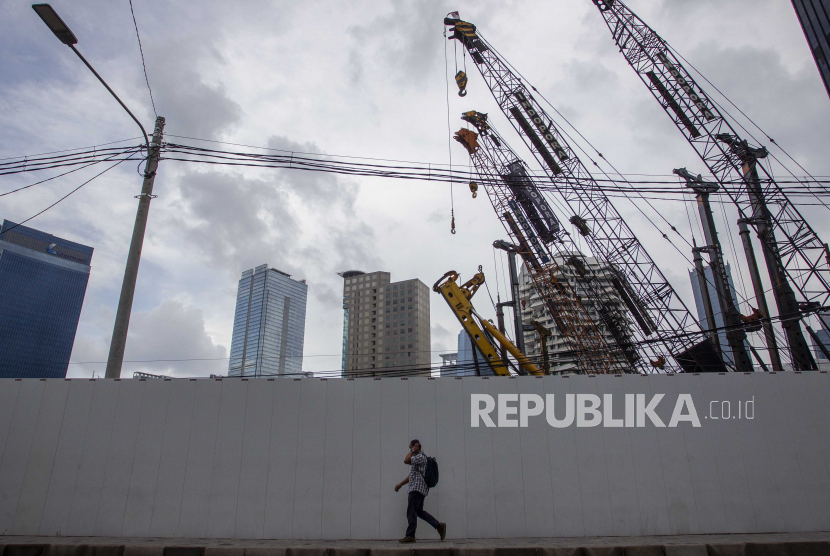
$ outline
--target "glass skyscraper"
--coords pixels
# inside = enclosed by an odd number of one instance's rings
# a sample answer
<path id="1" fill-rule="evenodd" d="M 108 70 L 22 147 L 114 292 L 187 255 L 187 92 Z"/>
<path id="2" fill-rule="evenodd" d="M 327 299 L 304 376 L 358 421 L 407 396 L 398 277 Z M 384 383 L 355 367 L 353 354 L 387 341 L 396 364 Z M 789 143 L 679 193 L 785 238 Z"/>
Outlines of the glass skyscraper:
<path id="1" fill-rule="evenodd" d="M 723 312 L 714 282 L 714 276 L 711 266 L 705 264 L 704 271 L 715 323 L 709 323 L 707 317 L 697 272 L 696 270 L 690 270 L 689 274 L 699 320 L 703 329 L 718 328 L 718 338 L 724 362 L 730 365 L 734 365 L 734 359 L 731 348 L 728 343 L 726 332 L 723 328 L 725 326 Z M 735 304 L 739 303 L 739 298 L 737 294 L 731 274 L 730 264 L 726 263 L 725 267 L 728 282 Z M 749 351 L 749 344 L 745 341 L 746 350 Z"/>
<path id="2" fill-rule="evenodd" d="M 66 374 L 89 277 L 93 248 L 4 220 L 0 232 L 0 378 L 63 378 Z"/>
<path id="3" fill-rule="evenodd" d="M 300 375 L 302 371 L 302 362 L 307 294 L 306 280 L 291 280 L 290 275 L 266 265 L 261 266 L 244 271 L 239 282 L 230 355 L 228 376 L 257 376 Z"/>

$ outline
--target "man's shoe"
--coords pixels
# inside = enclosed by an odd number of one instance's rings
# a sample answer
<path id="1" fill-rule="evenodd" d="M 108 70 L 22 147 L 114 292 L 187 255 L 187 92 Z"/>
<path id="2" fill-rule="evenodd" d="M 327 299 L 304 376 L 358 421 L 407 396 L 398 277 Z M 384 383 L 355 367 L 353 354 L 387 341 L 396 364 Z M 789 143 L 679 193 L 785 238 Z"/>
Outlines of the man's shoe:
<path id="1" fill-rule="evenodd" d="M 446 523 L 440 523 L 438 528 L 437 529 L 438 532 L 440 536 L 440 540 L 442 541 L 445 539 L 446 533 Z"/>
<path id="2" fill-rule="evenodd" d="M 414 536 L 407 536 L 399 540 L 399 543 L 412 543 L 416 542 L 416 540 Z"/>

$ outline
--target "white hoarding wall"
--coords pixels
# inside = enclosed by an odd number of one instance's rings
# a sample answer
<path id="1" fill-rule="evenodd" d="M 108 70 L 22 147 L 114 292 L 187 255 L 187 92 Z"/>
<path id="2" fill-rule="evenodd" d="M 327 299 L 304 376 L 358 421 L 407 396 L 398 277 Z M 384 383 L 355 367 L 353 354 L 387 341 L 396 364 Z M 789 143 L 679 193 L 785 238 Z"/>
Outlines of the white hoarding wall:
<path id="1" fill-rule="evenodd" d="M 399 538 L 405 531 L 406 493 L 392 490 L 409 472 L 403 462 L 409 440 L 419 438 L 427 454 L 438 458 L 441 482 L 428 496 L 425 508 L 448 525 L 449 538 L 464 538 L 830 531 L 830 376 L 816 373 L 588 377 L 318 379 L 132 380 L 0 380 L 0 535 L 115 536 L 325 539 Z M 420 521 L 418 537 L 433 538 L 437 533 Z"/>

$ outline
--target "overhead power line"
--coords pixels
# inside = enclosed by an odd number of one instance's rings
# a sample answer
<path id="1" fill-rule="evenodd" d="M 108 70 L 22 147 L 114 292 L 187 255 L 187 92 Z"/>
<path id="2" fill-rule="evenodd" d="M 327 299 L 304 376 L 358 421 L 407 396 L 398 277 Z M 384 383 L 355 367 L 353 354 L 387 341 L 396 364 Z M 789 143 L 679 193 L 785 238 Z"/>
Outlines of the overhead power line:
<path id="1" fill-rule="evenodd" d="M 129 0 L 129 3 L 137 38 L 141 56 L 143 71 L 144 71 L 145 79 L 149 92 L 151 100 L 152 107 L 155 115 L 158 116 L 154 102 L 153 94 L 149 82 L 144 55 L 139 32 L 135 15 L 133 7 L 132 0 Z"/>
<path id="2" fill-rule="evenodd" d="M 399 179 L 462 183 L 481 180 L 476 173 L 462 168 L 450 169 L 447 165 L 339 155 L 327 155 L 271 149 L 263 149 L 285 154 L 268 154 L 212 149 L 166 142 L 162 148 L 163 158 L 167 160 L 228 166 L 291 169 Z M 58 154 L 47 153 L 10 159 L 0 163 L 0 176 L 53 169 L 65 166 L 82 165 L 118 152 L 127 154 L 137 147 L 127 147 L 89 148 Z M 606 179 L 595 179 L 601 189 L 613 194 L 683 195 L 689 191 L 680 186 L 675 176 L 665 176 L 654 174 L 623 174 L 608 171 Z M 830 196 L 825 184 L 830 184 L 830 178 L 824 175 L 821 179 L 794 179 L 777 181 L 788 185 L 785 189 L 788 195 L 799 196 Z M 726 189 L 732 190 L 744 186 L 742 181 L 725 182 Z M 542 179 L 541 188 L 545 189 L 545 175 L 539 172 L 530 172 L 530 176 Z M 626 176 L 640 176 L 650 179 L 632 179 Z M 355 160 L 365 160 L 374 162 L 355 162 Z M 352 159 L 345 162 L 337 158 Z M 384 164 L 390 162 L 398 164 Z"/>
<path id="3" fill-rule="evenodd" d="M 110 166 L 101 172 L 92 177 L 73 189 L 68 193 L 60 198 L 56 201 L 37 213 L 25 219 L 4 231 L 0 232 L 0 237 L 4 234 L 32 220 L 38 216 L 46 212 L 91 182 L 105 173 L 111 170 L 123 162 L 130 159 L 130 156 L 117 161 L 116 163 Z"/>

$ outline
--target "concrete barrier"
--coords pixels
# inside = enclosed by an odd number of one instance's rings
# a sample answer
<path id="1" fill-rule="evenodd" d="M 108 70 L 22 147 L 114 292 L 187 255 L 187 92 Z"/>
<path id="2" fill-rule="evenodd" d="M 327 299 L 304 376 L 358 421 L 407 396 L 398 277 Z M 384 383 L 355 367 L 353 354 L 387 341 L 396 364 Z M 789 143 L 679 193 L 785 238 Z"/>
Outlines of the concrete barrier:
<path id="1" fill-rule="evenodd" d="M 825 373 L 573 377 L 356 379 L 94 380 L 0 380 L 0 535 L 271 539 L 381 539 L 404 535 L 406 494 L 392 489 L 409 471 L 402 462 L 409 439 L 419 437 L 427 454 L 438 457 L 441 481 L 427 498 L 426 509 L 448 524 L 448 536 L 454 539 L 830 531 L 830 377 Z M 434 538 L 437 534 L 421 522 L 418 538 Z M 772 554 L 756 547 L 751 554 Z"/>

